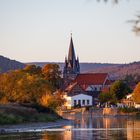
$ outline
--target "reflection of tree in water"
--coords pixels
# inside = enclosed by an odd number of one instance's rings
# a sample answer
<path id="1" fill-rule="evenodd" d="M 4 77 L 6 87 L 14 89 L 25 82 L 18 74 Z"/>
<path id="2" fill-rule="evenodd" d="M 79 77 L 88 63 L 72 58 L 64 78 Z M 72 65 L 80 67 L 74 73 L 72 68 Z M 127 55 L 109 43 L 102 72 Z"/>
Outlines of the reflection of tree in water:
<path id="1" fill-rule="evenodd" d="M 42 138 L 40 139 L 45 140 L 63 140 L 63 133 L 61 132 L 45 132 L 42 134 Z"/>

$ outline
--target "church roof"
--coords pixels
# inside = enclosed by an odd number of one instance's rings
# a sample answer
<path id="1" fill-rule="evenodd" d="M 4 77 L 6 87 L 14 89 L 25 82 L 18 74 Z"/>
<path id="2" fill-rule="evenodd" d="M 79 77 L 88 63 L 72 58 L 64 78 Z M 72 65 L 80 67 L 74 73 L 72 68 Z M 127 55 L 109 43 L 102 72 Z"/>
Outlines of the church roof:
<path id="1" fill-rule="evenodd" d="M 102 85 L 105 81 L 108 75 L 107 73 L 87 73 L 83 74 L 78 74 L 75 80 L 75 82 L 76 82 L 81 85 L 83 84 L 84 85 Z"/>

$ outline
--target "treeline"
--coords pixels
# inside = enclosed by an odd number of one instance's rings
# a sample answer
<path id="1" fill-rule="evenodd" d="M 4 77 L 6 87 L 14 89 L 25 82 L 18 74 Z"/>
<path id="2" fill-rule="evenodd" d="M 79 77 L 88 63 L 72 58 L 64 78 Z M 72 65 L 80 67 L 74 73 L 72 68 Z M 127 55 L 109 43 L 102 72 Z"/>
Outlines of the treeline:
<path id="1" fill-rule="evenodd" d="M 100 103 L 103 104 L 111 105 L 111 104 L 113 105 L 117 103 L 122 102 L 120 101 L 127 98 L 125 97 L 129 94 L 130 95 L 131 93 L 132 97 L 131 100 L 136 103 L 140 104 L 140 82 L 136 82 L 138 83 L 136 84 L 134 89 L 131 89 L 129 83 L 129 81 L 130 83 L 132 79 L 130 78 L 129 80 L 129 77 L 127 82 L 126 80 L 124 81 L 120 80 L 116 81 L 111 85 L 109 90 L 104 90 L 100 93 L 99 98 Z M 135 81 L 135 76 L 134 79 Z"/>
<path id="2" fill-rule="evenodd" d="M 52 109 L 53 111 L 63 103 L 63 101 L 60 90 L 59 90 L 62 80 L 60 76 L 59 66 L 55 64 L 48 64 L 43 67 L 43 68 L 33 65 L 28 65 L 24 68 L 20 70 L 8 71 L 10 72 L 5 73 L 0 75 L 0 102 L 1 104 L 12 103 L 25 103 L 34 104 L 47 107 Z"/>
<path id="3" fill-rule="evenodd" d="M 0 73 L 3 73 L 8 71 L 11 70 L 21 69 L 25 67 L 25 64 L 19 62 L 14 60 L 11 60 L 5 57 L 1 56 L 0 57 Z"/>

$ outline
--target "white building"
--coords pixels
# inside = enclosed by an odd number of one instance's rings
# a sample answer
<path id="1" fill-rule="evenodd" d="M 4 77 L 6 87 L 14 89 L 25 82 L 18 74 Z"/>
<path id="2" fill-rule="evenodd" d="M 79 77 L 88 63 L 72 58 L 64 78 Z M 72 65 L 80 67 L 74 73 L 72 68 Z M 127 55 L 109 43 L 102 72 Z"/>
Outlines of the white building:
<path id="1" fill-rule="evenodd" d="M 70 96 L 64 95 L 64 97 L 66 100 L 66 104 L 64 105 L 68 108 L 66 109 L 71 109 L 73 107 L 78 106 L 78 105 L 82 107 L 87 106 L 92 106 L 92 96 L 86 95 L 81 93 L 81 94 L 74 95 Z"/>
<path id="2" fill-rule="evenodd" d="M 85 90 L 84 92 L 83 89 L 76 83 L 71 84 L 73 85 L 68 86 L 68 87 L 65 92 L 63 98 L 64 96 L 65 101 L 66 99 L 65 106 L 67 109 L 71 109 L 72 107 L 81 106 L 81 107 L 88 106 L 92 106 L 92 96 L 86 94 Z"/>

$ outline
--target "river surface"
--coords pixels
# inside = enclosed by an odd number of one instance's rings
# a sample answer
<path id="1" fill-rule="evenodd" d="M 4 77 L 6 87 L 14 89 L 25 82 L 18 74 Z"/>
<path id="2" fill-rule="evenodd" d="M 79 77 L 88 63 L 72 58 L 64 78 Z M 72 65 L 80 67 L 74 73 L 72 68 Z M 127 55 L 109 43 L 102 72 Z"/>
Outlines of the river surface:
<path id="1" fill-rule="evenodd" d="M 17 133 L 0 135 L 0 140 L 140 140 L 140 119 L 135 117 L 123 117 L 125 116 L 115 117 L 112 116 L 108 117 L 98 116 L 90 113 L 86 113 L 82 114 L 79 113 L 75 114 L 64 114 L 63 116 L 66 118 L 74 120 L 68 125 L 61 127 L 56 128 L 51 131 L 37 132 L 21 133 Z M 64 131 L 61 129 L 62 128 L 67 129 Z"/>

